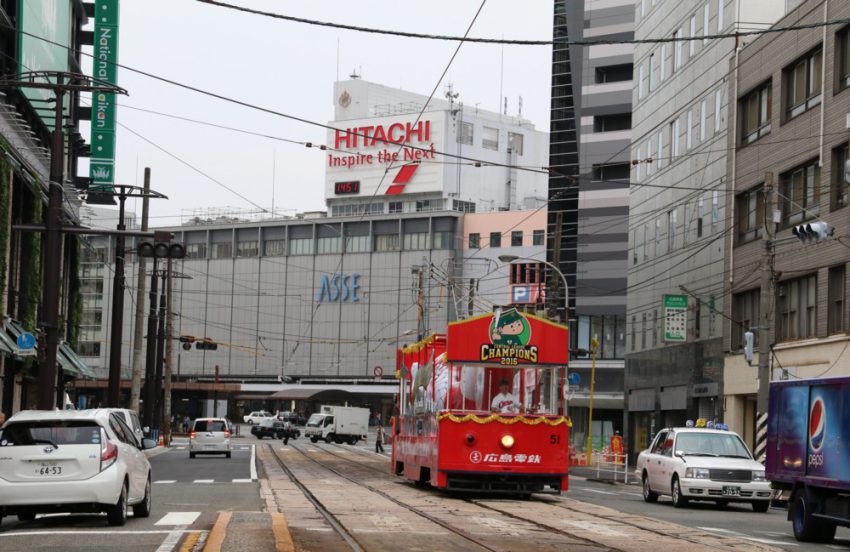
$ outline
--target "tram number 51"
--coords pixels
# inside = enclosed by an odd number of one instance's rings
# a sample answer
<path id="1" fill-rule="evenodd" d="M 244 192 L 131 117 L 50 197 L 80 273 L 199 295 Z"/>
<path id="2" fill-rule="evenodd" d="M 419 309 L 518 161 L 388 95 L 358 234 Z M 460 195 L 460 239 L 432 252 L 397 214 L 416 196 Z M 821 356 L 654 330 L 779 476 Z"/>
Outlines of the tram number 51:
<path id="1" fill-rule="evenodd" d="M 560 444 L 561 440 L 560 439 L 560 435 L 556 434 L 552 434 L 551 436 L 550 434 L 550 444 L 554 445 L 559 444 Z"/>

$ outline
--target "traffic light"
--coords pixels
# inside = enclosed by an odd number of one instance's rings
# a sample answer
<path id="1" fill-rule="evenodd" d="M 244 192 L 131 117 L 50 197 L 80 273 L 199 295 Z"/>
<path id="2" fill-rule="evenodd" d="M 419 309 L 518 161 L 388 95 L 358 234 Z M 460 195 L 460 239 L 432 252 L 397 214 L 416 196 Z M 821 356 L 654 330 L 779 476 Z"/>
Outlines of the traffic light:
<path id="1" fill-rule="evenodd" d="M 744 333 L 744 348 L 743 346 L 744 357 L 748 365 L 752 365 L 751 364 L 753 357 L 754 334 L 751 330 Z"/>
<path id="2" fill-rule="evenodd" d="M 195 342 L 195 346 L 197 350 L 217 350 L 218 344 L 208 337 L 203 339 L 199 339 Z"/>
<path id="3" fill-rule="evenodd" d="M 793 227 L 792 233 L 802 243 L 806 245 L 817 243 L 823 241 L 834 233 L 834 228 L 827 223 L 822 221 L 819 221 L 806 224 L 803 224 Z"/>
<path id="4" fill-rule="evenodd" d="M 170 242 L 172 236 L 171 232 L 155 231 L 153 241 L 143 241 L 138 243 L 137 248 L 137 253 L 139 257 L 154 258 L 162 258 L 181 259 L 185 257 L 185 248 L 183 244 Z"/>

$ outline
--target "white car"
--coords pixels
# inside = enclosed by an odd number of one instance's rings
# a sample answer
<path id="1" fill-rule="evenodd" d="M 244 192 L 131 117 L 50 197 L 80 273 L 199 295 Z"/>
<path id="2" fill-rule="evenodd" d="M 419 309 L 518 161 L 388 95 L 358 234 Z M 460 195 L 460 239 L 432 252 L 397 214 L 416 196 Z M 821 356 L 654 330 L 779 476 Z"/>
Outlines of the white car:
<path id="1" fill-rule="evenodd" d="M 274 416 L 272 413 L 265 411 L 254 411 L 249 414 L 243 416 L 243 422 L 249 424 L 253 424 L 257 423 L 274 418 Z"/>
<path id="2" fill-rule="evenodd" d="M 194 458 L 198 454 L 224 454 L 226 458 L 231 458 L 231 427 L 228 421 L 223 418 L 198 418 L 194 422 L 189 434 L 189 452 L 190 458 Z"/>
<path id="3" fill-rule="evenodd" d="M 690 500 L 710 500 L 722 504 L 733 502 L 749 502 L 755 512 L 764 512 L 768 510 L 772 493 L 769 482 L 765 478 L 764 466 L 754 460 L 746 446 L 737 434 L 731 431 L 687 427 L 683 428 L 669 428 L 659 431 L 650 448 L 640 453 L 637 460 L 636 472 L 642 483 L 644 501 L 655 503 L 660 495 L 670 495 L 675 507 L 685 507 Z"/>
<path id="4" fill-rule="evenodd" d="M 109 525 L 119 526 L 126 522 L 128 507 L 132 506 L 134 517 L 149 517 L 151 510 L 151 465 L 142 450 L 156 447 L 156 443 L 148 439 L 140 441 L 118 413 L 107 408 L 77 411 L 22 411 L 11 417 L 0 431 L 0 517 L 14 514 L 22 521 L 32 521 L 38 513 L 69 512 L 106 512 Z"/>

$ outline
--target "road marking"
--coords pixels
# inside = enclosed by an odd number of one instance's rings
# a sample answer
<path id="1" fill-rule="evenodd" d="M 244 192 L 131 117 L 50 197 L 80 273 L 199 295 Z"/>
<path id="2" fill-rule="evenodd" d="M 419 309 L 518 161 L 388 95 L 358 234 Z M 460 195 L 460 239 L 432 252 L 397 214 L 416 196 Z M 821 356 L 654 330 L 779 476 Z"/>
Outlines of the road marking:
<path id="1" fill-rule="evenodd" d="M 215 482 L 215 480 L 213 479 L 197 479 L 193 481 L 193 483 L 198 484 L 211 484 Z"/>
<path id="2" fill-rule="evenodd" d="M 164 525 L 185 526 L 190 525 L 200 516 L 201 512 L 169 512 L 153 525 L 160 526 Z"/>
<path id="3" fill-rule="evenodd" d="M 642 498 L 644 496 L 640 493 L 623 492 L 619 492 L 619 494 L 631 496 L 640 497 Z"/>
<path id="4" fill-rule="evenodd" d="M 287 447 L 283 447 L 279 449 L 281 451 L 288 452 L 292 450 L 292 449 Z"/>
<path id="5" fill-rule="evenodd" d="M 251 483 L 255 480 L 249 479 L 232 479 L 232 483 Z"/>
<path id="6" fill-rule="evenodd" d="M 256 454 L 255 445 L 251 445 L 250 471 L 250 476 L 252 481 L 257 480 L 256 459 Z"/>
<path id="7" fill-rule="evenodd" d="M 731 535 L 743 539 L 762 544 L 786 546 L 799 546 L 798 544 L 787 541 L 781 541 L 769 539 L 764 539 L 750 536 L 746 534 L 721 528 L 705 527 L 696 527 L 699 529 L 707 531 Z"/>
<path id="8" fill-rule="evenodd" d="M 20 536 L 69 535 L 135 535 L 158 534 L 170 534 L 172 530 L 149 530 L 116 530 L 112 531 L 108 530 L 74 530 L 38 531 L 26 531 L 4 532 L 0 533 L 0 538 Z M 184 529 L 182 533 L 203 533 L 206 531 L 194 529 Z"/>
<path id="9" fill-rule="evenodd" d="M 177 445 L 176 450 L 185 450 L 186 448 L 186 446 L 178 446 Z"/>
<path id="10" fill-rule="evenodd" d="M 155 483 L 153 484 L 171 484 L 176 483 L 176 480 L 158 480 L 153 482 Z"/>
<path id="11" fill-rule="evenodd" d="M 620 493 L 611 492 L 593 489 L 585 488 L 582 489 L 582 491 L 590 492 L 607 495 L 615 495 Z"/>
<path id="12" fill-rule="evenodd" d="M 156 551 L 157 552 L 173 552 L 180 540 L 186 527 L 185 524 L 177 527 L 168 534 Z"/>

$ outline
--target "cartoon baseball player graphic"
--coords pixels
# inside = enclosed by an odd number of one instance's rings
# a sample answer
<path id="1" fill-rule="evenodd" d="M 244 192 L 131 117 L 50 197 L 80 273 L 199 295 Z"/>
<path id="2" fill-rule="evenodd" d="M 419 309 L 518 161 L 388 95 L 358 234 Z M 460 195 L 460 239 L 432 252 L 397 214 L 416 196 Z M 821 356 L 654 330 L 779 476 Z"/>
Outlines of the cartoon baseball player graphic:
<path id="1" fill-rule="evenodd" d="M 493 345 L 512 346 L 524 346 L 529 342 L 530 336 L 530 326 L 526 318 L 513 307 L 495 315 L 490 330 L 490 337 Z"/>

